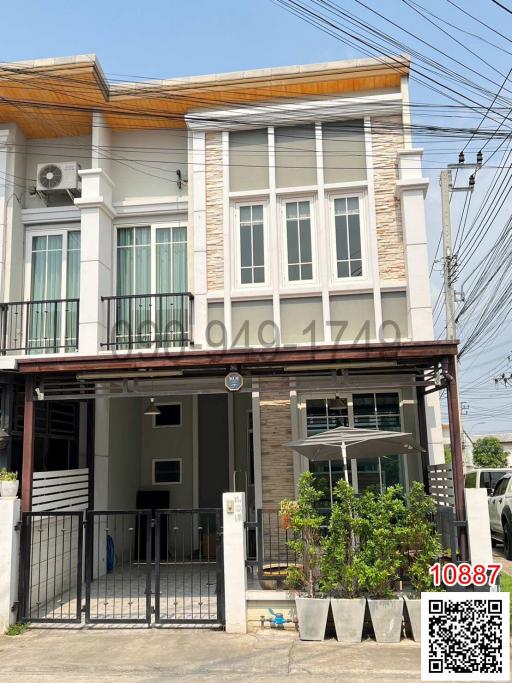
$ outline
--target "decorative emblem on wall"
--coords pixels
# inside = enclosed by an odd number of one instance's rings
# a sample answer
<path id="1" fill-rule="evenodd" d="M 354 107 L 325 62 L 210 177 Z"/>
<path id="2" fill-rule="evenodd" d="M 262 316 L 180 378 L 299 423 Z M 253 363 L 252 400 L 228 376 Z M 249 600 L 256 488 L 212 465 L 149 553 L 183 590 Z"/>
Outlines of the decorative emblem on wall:
<path id="1" fill-rule="evenodd" d="M 229 372 L 225 377 L 225 381 L 224 381 L 226 389 L 230 391 L 238 391 L 242 388 L 243 384 L 243 377 L 237 372 Z"/>

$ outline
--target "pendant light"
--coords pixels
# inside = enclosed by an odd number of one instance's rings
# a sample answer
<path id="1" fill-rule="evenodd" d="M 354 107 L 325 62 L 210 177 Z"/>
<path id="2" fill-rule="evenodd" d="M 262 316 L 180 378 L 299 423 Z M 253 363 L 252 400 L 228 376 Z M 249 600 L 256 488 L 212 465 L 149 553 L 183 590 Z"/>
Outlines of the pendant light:
<path id="1" fill-rule="evenodd" d="M 155 399 L 151 396 L 148 406 L 144 412 L 144 415 L 149 416 L 158 416 L 162 413 L 161 412 L 159 408 L 155 403 Z"/>
<path id="2" fill-rule="evenodd" d="M 159 408 L 155 403 L 155 401 L 154 397 L 151 397 L 148 405 L 145 411 L 144 410 L 144 415 L 149 416 L 158 416 L 162 413 L 161 412 Z M 152 388 L 154 392 L 154 378 L 152 382 Z"/>

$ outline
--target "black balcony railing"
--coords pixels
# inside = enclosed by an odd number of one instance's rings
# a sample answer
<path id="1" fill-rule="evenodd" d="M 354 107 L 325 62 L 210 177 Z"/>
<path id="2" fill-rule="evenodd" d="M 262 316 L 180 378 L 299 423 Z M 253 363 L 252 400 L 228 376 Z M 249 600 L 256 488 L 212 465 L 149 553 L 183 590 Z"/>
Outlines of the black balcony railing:
<path id="1" fill-rule="evenodd" d="M 79 299 L 55 299 L 49 300 L 0 303 L 0 354 L 5 356 L 8 352 L 39 353 L 52 353 L 77 351 L 78 345 Z"/>
<path id="2" fill-rule="evenodd" d="M 107 341 L 101 344 L 106 348 L 119 350 L 145 348 L 179 347 L 192 345 L 192 314 L 193 294 L 186 293 L 177 293 L 122 295 L 101 298 L 106 305 Z"/>

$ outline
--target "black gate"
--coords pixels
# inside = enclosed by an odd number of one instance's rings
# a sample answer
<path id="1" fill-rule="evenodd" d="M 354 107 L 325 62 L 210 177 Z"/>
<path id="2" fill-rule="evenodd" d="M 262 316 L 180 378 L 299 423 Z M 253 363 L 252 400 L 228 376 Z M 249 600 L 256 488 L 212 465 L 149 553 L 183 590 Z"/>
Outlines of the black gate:
<path id="1" fill-rule="evenodd" d="M 45 623 L 75 623 L 81 621 L 82 600 L 83 512 L 46 511 L 22 513 L 20 577 L 20 620 Z"/>
<path id="2" fill-rule="evenodd" d="M 155 618 L 157 623 L 166 624 L 222 624 L 224 607 L 223 596 L 222 533 L 222 515 L 220 509 L 176 509 L 156 511 L 155 548 Z"/>
<path id="3" fill-rule="evenodd" d="M 87 623 L 105 624 L 112 623 L 151 623 L 151 553 L 152 541 L 151 510 L 139 510 L 137 511 L 88 511 L 86 533 L 86 594 L 85 619 Z"/>
<path id="4" fill-rule="evenodd" d="M 114 511 L 64 512 L 32 512 L 24 514 L 22 520 L 21 576 L 20 587 L 20 618 L 26 621 L 41 622 L 80 622 L 84 611 L 86 624 L 137 624 L 196 625 L 222 625 L 224 620 L 222 545 L 222 514 L 220 509 L 198 509 Z M 82 606 L 82 585 L 85 581 L 85 605 Z"/>

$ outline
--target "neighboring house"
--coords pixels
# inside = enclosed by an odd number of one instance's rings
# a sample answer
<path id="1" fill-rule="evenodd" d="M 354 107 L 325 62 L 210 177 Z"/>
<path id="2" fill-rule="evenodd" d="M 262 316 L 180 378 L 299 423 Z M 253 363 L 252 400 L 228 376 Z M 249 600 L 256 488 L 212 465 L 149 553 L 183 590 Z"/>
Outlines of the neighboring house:
<path id="1" fill-rule="evenodd" d="M 4 461 L 22 473 L 24 510 L 32 508 L 32 471 L 88 468 L 91 483 L 81 499 L 61 504 L 102 509 L 133 509 L 138 490 L 169 491 L 168 508 L 219 507 L 224 490 L 246 490 L 252 516 L 256 507 L 276 508 L 282 498 L 294 496 L 298 476 L 309 464 L 282 444 L 340 424 L 409 431 L 425 446 L 425 454 L 351 463 L 351 481 L 355 487 L 422 480 L 427 464 L 444 462 L 438 390 L 452 384 L 455 343 L 435 340 L 432 323 L 424 201 L 428 183 L 421 170 L 422 151 L 411 146 L 407 58 L 347 61 L 136 83 L 108 83 L 94 55 L 7 64 L 0 68 L 0 333 Z M 327 462 L 313 467 L 326 478 Z M 333 463 L 334 480 L 340 475 L 341 463 Z"/>

